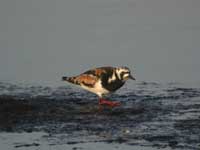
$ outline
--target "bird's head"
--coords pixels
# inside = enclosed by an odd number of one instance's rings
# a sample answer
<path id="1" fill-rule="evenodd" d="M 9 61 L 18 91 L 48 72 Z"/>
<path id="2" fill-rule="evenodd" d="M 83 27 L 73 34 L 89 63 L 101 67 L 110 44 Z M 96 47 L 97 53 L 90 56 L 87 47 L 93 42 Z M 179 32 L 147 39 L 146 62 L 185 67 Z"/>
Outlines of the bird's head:
<path id="1" fill-rule="evenodd" d="M 127 67 L 119 67 L 117 68 L 116 69 L 116 73 L 119 79 L 125 81 L 127 81 L 129 79 L 135 80 L 135 79 L 131 74 L 131 72 L 129 68 Z"/>

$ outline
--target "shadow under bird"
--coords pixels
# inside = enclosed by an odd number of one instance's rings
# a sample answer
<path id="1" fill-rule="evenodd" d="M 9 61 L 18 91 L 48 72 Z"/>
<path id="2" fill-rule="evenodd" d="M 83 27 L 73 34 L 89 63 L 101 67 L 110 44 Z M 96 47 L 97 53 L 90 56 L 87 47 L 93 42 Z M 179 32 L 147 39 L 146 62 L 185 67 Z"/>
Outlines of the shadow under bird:
<path id="1" fill-rule="evenodd" d="M 69 77 L 65 77 L 67 76 L 62 77 L 62 80 L 79 86 L 86 90 L 87 90 L 99 96 L 99 106 L 103 105 L 107 105 L 111 107 L 119 106 L 120 104 L 119 102 L 115 102 L 104 99 L 103 96 L 114 92 L 118 89 L 122 87 L 128 79 L 130 79 L 135 80 L 135 79 L 131 74 L 131 72 L 129 68 L 127 67 L 101 67 L 93 69 L 92 69 L 85 72 L 77 76 Z"/>

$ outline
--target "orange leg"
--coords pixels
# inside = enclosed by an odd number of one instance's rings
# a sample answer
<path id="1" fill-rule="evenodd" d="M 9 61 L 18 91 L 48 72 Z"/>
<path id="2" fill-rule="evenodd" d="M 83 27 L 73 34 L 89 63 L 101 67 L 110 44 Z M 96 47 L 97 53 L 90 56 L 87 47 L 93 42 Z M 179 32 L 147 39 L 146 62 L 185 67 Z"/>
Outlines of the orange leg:
<path id="1" fill-rule="evenodd" d="M 102 105 L 106 105 L 111 107 L 115 107 L 120 105 L 120 102 L 114 102 L 104 99 L 100 98 L 99 101 L 99 105 L 101 106 Z"/>

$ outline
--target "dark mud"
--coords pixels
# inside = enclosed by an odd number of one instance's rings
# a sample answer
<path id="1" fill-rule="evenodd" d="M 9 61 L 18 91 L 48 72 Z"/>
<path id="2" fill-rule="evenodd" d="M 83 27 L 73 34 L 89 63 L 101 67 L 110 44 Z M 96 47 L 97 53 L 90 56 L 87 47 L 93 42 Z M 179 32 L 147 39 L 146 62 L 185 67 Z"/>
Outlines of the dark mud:
<path id="1" fill-rule="evenodd" d="M 50 144 L 63 144 L 74 145 L 82 143 L 95 143 L 99 142 L 108 143 L 114 143 L 143 146 L 144 147 L 178 149 L 199 150 L 200 146 L 200 89 L 196 87 L 194 88 L 186 88 L 179 85 L 170 85 L 172 84 L 163 85 L 155 83 L 139 83 L 136 87 L 130 88 L 124 88 L 120 94 L 111 96 L 110 99 L 116 99 L 122 102 L 122 106 L 113 109 L 105 107 L 102 111 L 99 111 L 96 97 L 84 91 L 76 91 L 73 89 L 61 87 L 53 89 L 49 87 L 27 87 L 26 91 L 22 87 L 19 93 L 15 91 L 21 87 L 14 87 L 6 85 L 6 89 L 2 83 L 1 88 L 8 90 L 0 95 L 0 131 L 12 133 L 17 132 L 21 133 L 26 132 L 30 133 L 35 132 L 43 132 L 48 133 L 44 138 L 55 140 Z M 21 144 L 14 146 L 16 148 L 32 146 L 37 147 L 39 143 L 32 143 L 30 144 Z M 85 138 L 83 141 L 82 137 L 89 137 L 94 135 L 94 138 Z M 60 133 L 63 135 L 57 137 Z"/>

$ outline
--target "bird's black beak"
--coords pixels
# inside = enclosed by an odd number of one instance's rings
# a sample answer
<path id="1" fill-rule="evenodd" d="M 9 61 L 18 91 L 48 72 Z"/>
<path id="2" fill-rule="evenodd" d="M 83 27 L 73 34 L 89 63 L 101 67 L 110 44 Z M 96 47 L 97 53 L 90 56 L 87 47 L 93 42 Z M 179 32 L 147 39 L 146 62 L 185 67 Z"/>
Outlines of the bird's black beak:
<path id="1" fill-rule="evenodd" d="M 137 80 L 131 75 L 129 75 L 129 78 L 133 80 Z"/>

